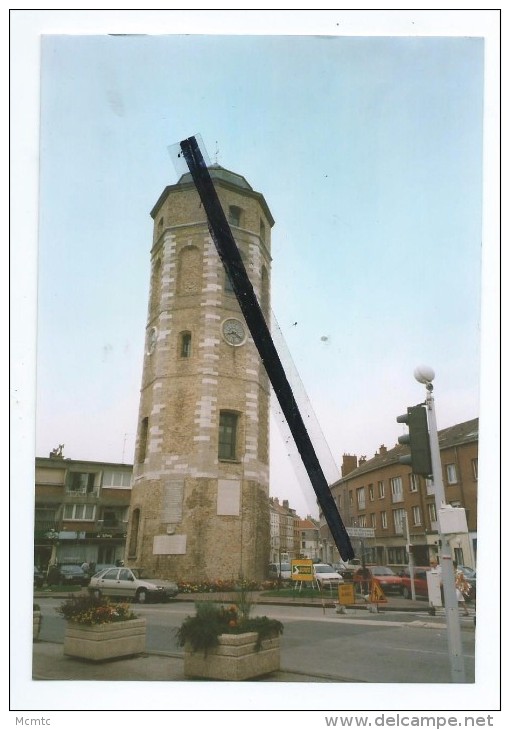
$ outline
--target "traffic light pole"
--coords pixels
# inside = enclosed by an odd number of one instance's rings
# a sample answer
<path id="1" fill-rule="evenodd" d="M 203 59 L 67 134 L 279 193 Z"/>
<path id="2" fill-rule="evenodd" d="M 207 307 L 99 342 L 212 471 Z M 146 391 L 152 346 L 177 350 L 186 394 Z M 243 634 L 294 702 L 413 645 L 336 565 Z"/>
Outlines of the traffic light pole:
<path id="1" fill-rule="evenodd" d="M 457 683 L 465 683 L 465 673 L 460 626 L 460 622 L 455 583 L 455 575 L 450 544 L 442 533 L 439 518 L 440 511 L 446 504 L 439 445 L 432 384 L 429 380 L 426 384 L 427 393 L 426 404 L 428 415 L 429 435 L 436 510 L 439 528 L 440 552 L 440 560 L 446 617 L 448 644 L 452 682 Z"/>

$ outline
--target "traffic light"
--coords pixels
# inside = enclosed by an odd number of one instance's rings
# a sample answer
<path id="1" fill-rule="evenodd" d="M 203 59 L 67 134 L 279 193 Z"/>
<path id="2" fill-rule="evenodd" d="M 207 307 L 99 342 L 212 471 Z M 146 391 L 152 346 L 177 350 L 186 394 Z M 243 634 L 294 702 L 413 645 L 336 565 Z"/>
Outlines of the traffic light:
<path id="1" fill-rule="evenodd" d="M 426 408 L 422 404 L 407 408 L 407 414 L 400 416 L 396 419 L 398 423 L 404 423 L 408 425 L 409 433 L 398 438 L 398 443 L 409 445 L 411 450 L 411 454 L 399 457 L 400 463 L 411 466 L 413 473 L 429 477 L 432 475 L 432 467 L 428 427 Z"/>

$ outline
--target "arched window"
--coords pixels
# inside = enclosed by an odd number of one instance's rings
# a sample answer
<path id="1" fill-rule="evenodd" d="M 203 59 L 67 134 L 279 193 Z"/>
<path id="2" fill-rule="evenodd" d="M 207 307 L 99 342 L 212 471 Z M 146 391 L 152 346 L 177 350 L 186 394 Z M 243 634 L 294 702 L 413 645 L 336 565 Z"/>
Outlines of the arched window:
<path id="1" fill-rule="evenodd" d="M 148 435 L 148 417 L 146 417 L 141 420 L 139 439 L 138 456 L 138 463 L 142 463 L 145 461 Z"/>
<path id="2" fill-rule="evenodd" d="M 229 206 L 228 220 L 230 224 L 239 227 L 241 226 L 242 213 L 242 209 L 240 207 L 233 205 Z"/>
<path id="3" fill-rule="evenodd" d="M 136 557 L 137 552 L 138 540 L 138 536 L 140 524 L 140 509 L 136 507 L 133 511 L 131 518 L 131 528 L 129 544 L 128 549 L 128 557 Z"/>
<path id="4" fill-rule="evenodd" d="M 218 459 L 223 460 L 236 460 L 237 452 L 237 433 L 239 417 L 238 413 L 227 411 L 221 411 L 219 421 Z"/>
<path id="5" fill-rule="evenodd" d="M 199 293 L 201 289 L 202 267 L 201 253 L 198 247 L 190 245 L 183 248 L 179 254 L 178 273 L 178 285 L 177 289 L 179 294 L 192 294 Z"/>
<path id="6" fill-rule="evenodd" d="M 180 340 L 179 349 L 181 358 L 187 358 L 191 357 L 191 351 L 192 337 L 191 332 L 185 331 L 180 333 Z"/>

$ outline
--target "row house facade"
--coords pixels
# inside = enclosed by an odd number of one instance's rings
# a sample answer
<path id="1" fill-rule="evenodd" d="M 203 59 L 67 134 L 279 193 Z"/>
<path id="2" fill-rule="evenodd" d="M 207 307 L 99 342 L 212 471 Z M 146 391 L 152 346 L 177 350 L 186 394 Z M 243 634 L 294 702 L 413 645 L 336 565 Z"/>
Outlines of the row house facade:
<path id="1" fill-rule="evenodd" d="M 311 559 L 317 561 L 322 559 L 322 548 L 320 538 L 320 532 L 319 523 L 310 516 L 305 519 L 298 519 L 297 524 L 298 538 L 299 542 L 298 549 L 298 557 L 301 558 Z"/>
<path id="2" fill-rule="evenodd" d="M 375 537 L 351 538 L 356 555 L 368 563 L 390 565 L 398 567 L 408 563 L 408 545 L 411 545 L 415 565 L 428 565 L 437 559 L 439 551 L 438 519 L 432 480 L 411 473 L 411 467 L 400 464 L 399 457 L 409 453 L 407 446 L 398 445 L 390 449 L 382 445 L 372 459 L 343 454 L 342 478 L 331 486 L 331 492 L 346 527 L 372 528 Z M 452 554 L 460 564 L 476 567 L 477 536 L 478 432 L 478 418 L 442 430 L 438 432 L 446 503 L 451 506 L 465 508 L 468 532 L 449 536 Z M 322 514 L 320 524 L 323 558 L 329 562 L 337 562 L 340 558 Z"/>
<path id="3" fill-rule="evenodd" d="M 282 561 L 286 562 L 297 557 L 299 550 L 298 535 L 297 526 L 300 520 L 296 513 L 295 509 L 289 507 L 289 500 L 283 500 L 281 504 L 278 497 L 269 497 L 270 519 L 270 562 L 276 563 Z"/>
<path id="4" fill-rule="evenodd" d="M 75 460 L 63 457 L 61 446 L 46 457 L 35 457 L 35 513 L 34 536 L 34 565 L 45 570 L 50 563 L 61 563 L 80 564 L 85 561 L 96 564 L 113 563 L 124 558 L 129 509 L 131 493 L 132 465 L 106 462 Z"/>

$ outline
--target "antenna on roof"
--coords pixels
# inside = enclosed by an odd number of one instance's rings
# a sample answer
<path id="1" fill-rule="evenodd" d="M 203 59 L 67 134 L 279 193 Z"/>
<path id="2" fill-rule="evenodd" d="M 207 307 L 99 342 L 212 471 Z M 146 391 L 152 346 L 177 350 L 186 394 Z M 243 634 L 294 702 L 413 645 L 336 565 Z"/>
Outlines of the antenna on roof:
<path id="1" fill-rule="evenodd" d="M 215 165 L 219 164 L 218 163 L 218 158 L 220 150 L 219 151 L 218 141 L 216 141 L 215 158 Z"/>

